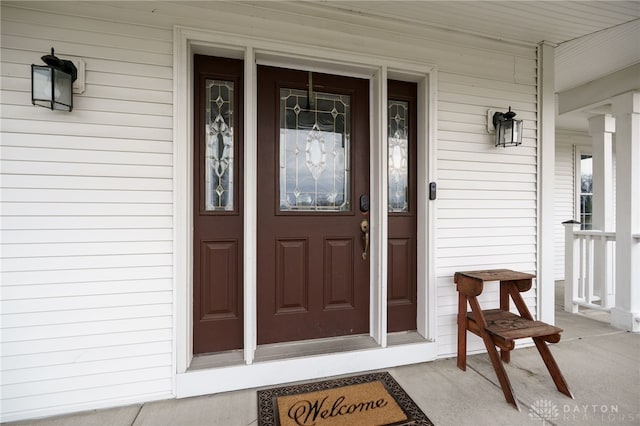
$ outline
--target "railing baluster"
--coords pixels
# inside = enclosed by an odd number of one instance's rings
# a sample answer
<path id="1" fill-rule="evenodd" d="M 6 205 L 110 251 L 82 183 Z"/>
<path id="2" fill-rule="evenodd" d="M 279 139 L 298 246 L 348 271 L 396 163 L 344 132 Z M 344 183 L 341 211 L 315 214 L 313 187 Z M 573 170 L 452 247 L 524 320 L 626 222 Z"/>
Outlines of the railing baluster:
<path id="1" fill-rule="evenodd" d="M 611 309 L 615 303 L 615 268 L 616 244 L 615 238 L 608 237 L 607 240 L 607 245 L 606 262 L 607 267 L 606 282 L 606 299 L 603 303 L 603 307 L 607 309 Z"/>
<path id="2" fill-rule="evenodd" d="M 593 249 L 593 271 L 594 285 L 593 292 L 594 296 L 593 300 L 597 300 L 599 299 L 602 306 L 603 302 L 606 298 L 607 286 L 607 254 L 606 256 L 607 248 L 607 240 L 605 234 L 601 234 L 593 237 L 594 246 Z"/>
<path id="3" fill-rule="evenodd" d="M 579 229 L 579 223 L 574 221 L 563 222 L 565 229 L 565 278 L 564 307 L 565 311 L 573 313 L 578 313 L 578 306 L 574 301 L 578 296 L 579 250 L 579 240 L 574 234 L 574 230 Z"/>
<path id="4" fill-rule="evenodd" d="M 580 263 L 580 267 L 578 275 L 579 284 L 578 299 L 583 302 L 586 300 L 586 282 L 587 276 L 586 269 L 587 271 L 586 258 L 586 249 L 587 251 L 586 240 L 582 236 L 578 236 L 580 247 L 580 257 L 579 261 Z"/>
<path id="5" fill-rule="evenodd" d="M 586 236 L 585 239 L 586 252 L 585 255 L 585 299 L 586 303 L 591 304 L 593 303 L 594 290 L 593 263 L 593 240 L 591 236 Z"/>

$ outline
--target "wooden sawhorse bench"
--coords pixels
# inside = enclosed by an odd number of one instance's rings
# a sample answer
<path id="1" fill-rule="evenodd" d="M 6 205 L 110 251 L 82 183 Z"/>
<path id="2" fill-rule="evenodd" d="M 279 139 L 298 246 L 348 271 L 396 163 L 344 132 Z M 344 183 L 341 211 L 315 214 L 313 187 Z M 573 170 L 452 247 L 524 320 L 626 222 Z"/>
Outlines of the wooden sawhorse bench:
<path id="1" fill-rule="evenodd" d="M 510 352 L 515 346 L 515 340 L 523 338 L 532 338 L 558 390 L 573 399 L 573 397 L 557 364 L 545 342 L 554 343 L 559 342 L 562 329 L 533 319 L 520 293 L 530 290 L 535 275 L 503 269 L 478 271 L 456 272 L 454 280 L 457 286 L 459 300 L 457 321 L 458 331 L 457 366 L 466 372 L 466 363 L 467 329 L 482 338 L 502 389 L 506 400 L 520 410 L 502 361 L 508 363 L 510 359 Z M 484 281 L 500 281 L 500 309 L 481 310 L 477 297 L 483 292 Z M 513 301 L 520 315 L 512 314 L 509 307 L 509 296 Z M 467 303 L 471 306 L 471 311 L 467 313 Z M 496 348 L 500 348 L 500 357 Z"/>

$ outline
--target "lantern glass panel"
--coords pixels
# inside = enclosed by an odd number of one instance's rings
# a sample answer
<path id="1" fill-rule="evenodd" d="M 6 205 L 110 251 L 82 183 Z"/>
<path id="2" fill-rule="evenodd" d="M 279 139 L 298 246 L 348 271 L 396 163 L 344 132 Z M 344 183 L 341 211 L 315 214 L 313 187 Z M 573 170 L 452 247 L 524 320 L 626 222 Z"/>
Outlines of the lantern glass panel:
<path id="1" fill-rule="evenodd" d="M 34 104 L 51 108 L 52 98 L 52 69 L 46 66 L 34 66 L 32 68 L 32 99 Z"/>
<path id="2" fill-rule="evenodd" d="M 521 120 L 514 120 L 513 123 L 512 143 L 518 145 L 520 145 L 522 141 L 522 135 L 523 121 Z"/>
<path id="3" fill-rule="evenodd" d="M 503 136 L 503 144 L 509 145 L 508 144 L 513 144 L 513 132 L 514 130 L 513 121 L 509 120 L 505 120 L 507 121 L 502 122 Z"/>
<path id="4" fill-rule="evenodd" d="M 505 139 L 504 132 L 504 122 L 500 121 L 499 121 L 496 128 L 496 134 L 495 132 L 496 138 L 495 145 L 498 146 L 504 146 L 505 142 L 504 137 Z"/>
<path id="5" fill-rule="evenodd" d="M 72 79 L 71 75 L 59 70 L 53 70 L 54 78 L 54 109 L 61 110 L 70 111 L 72 106 Z"/>

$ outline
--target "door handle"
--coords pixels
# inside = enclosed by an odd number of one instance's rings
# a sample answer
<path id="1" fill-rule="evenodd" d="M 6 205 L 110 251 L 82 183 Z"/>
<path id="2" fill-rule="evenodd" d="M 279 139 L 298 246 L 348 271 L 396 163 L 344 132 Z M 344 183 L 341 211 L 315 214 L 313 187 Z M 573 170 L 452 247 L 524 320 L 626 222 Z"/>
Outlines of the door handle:
<path id="1" fill-rule="evenodd" d="M 369 234 L 369 224 L 367 220 L 368 219 L 363 219 L 360 223 L 360 228 L 362 233 L 363 233 L 362 237 L 364 241 L 364 251 L 362 252 L 362 256 L 363 260 L 367 260 L 367 255 L 369 244 L 370 237 Z"/>

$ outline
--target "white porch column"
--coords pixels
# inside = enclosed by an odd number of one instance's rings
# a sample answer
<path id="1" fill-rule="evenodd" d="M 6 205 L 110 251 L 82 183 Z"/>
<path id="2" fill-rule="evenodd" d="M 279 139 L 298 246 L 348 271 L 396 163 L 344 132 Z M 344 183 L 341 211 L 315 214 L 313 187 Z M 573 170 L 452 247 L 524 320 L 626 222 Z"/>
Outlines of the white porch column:
<path id="1" fill-rule="evenodd" d="M 538 135 L 537 147 L 538 159 L 538 265 L 537 275 L 538 297 L 538 319 L 549 324 L 555 324 L 554 243 L 554 195 L 555 173 L 555 73 L 555 47 L 546 41 L 538 44 Z"/>
<path id="2" fill-rule="evenodd" d="M 589 121 L 589 133 L 592 138 L 593 183 L 592 194 L 592 206 L 593 210 L 592 223 L 594 230 L 613 231 L 613 163 L 612 134 L 615 130 L 615 120 L 610 114 L 591 117 Z M 594 293 L 601 297 L 601 306 L 610 308 L 614 302 L 608 298 L 609 291 L 613 286 L 610 271 L 613 266 L 611 257 L 607 252 L 607 240 L 603 238 L 596 240 L 594 246 Z"/>
<path id="3" fill-rule="evenodd" d="M 613 231 L 613 164 L 612 135 L 615 131 L 615 120 L 611 115 L 607 114 L 593 117 L 589 121 L 589 133 L 592 138 L 593 188 L 593 196 L 592 200 L 593 210 L 593 218 L 592 216 L 593 229 L 605 231 Z"/>
<path id="4" fill-rule="evenodd" d="M 613 114 L 616 120 L 616 283 L 615 307 L 611 311 L 613 326 L 632 331 L 640 331 L 640 261 L 640 240 L 633 236 L 640 234 L 640 92 L 629 92 L 612 98 Z"/>

